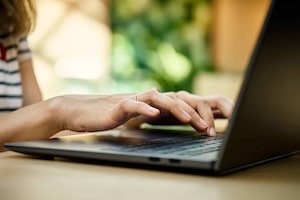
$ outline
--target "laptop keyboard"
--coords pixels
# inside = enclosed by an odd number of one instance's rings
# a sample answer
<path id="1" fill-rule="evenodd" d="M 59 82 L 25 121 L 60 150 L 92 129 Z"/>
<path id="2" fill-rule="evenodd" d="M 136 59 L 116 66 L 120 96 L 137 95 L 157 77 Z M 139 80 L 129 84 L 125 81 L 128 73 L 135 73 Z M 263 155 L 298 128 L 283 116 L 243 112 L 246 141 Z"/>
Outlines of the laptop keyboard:
<path id="1" fill-rule="evenodd" d="M 198 135 L 193 135 L 185 136 L 187 135 L 179 137 L 173 138 L 175 137 L 167 138 L 150 140 L 146 142 L 138 144 L 122 146 L 121 149 L 124 152 L 129 152 L 152 153 L 157 153 L 166 155 L 170 154 L 175 155 L 186 156 L 191 157 L 206 153 L 217 151 L 220 149 L 222 142 L 223 138 L 222 134 L 215 137 L 211 137 Z"/>

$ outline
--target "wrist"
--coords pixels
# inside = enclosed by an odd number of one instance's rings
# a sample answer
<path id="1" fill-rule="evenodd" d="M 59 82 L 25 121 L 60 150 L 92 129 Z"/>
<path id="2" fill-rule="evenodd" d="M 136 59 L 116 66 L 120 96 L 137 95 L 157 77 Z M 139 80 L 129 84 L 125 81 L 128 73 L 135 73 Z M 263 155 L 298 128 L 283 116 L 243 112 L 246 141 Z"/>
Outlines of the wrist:
<path id="1" fill-rule="evenodd" d="M 65 112 L 66 112 L 63 99 L 63 96 L 58 96 L 60 97 L 55 97 L 51 99 L 45 101 L 45 102 L 47 105 L 47 120 L 53 129 L 53 132 L 57 133 L 58 132 L 65 130 L 67 130 Z"/>

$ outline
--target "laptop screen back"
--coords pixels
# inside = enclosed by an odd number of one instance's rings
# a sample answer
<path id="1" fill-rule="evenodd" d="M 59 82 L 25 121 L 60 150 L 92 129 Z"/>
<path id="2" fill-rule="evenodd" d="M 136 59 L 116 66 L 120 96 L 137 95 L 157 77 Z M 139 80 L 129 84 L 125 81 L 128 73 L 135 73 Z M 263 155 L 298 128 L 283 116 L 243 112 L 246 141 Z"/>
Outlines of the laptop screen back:
<path id="1" fill-rule="evenodd" d="M 300 96 L 300 22 L 300 3 L 292 0 L 279 0 L 273 2 L 267 19 L 245 77 L 244 83 L 228 131 L 230 135 L 225 141 L 223 151 L 220 155 L 222 159 L 218 164 L 218 168 L 222 170 L 236 168 L 264 160 L 278 157 L 299 150 L 300 144 L 300 108 L 299 104 Z"/>

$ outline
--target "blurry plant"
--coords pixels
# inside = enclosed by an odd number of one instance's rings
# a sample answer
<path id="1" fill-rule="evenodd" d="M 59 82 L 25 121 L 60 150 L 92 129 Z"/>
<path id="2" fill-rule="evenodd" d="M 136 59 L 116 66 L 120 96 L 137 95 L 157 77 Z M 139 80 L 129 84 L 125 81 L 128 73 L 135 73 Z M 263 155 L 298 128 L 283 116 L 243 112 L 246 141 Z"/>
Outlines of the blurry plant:
<path id="1" fill-rule="evenodd" d="M 112 55 L 111 59 L 112 69 L 112 76 L 117 80 L 125 82 L 130 81 L 140 82 L 140 84 L 147 80 L 153 80 L 162 91 L 177 90 L 186 89 L 184 90 L 192 91 L 194 77 L 200 72 L 205 71 L 212 70 L 209 51 L 208 33 L 209 29 L 211 13 L 210 12 L 210 0 L 112 0 L 111 20 L 112 24 Z"/>

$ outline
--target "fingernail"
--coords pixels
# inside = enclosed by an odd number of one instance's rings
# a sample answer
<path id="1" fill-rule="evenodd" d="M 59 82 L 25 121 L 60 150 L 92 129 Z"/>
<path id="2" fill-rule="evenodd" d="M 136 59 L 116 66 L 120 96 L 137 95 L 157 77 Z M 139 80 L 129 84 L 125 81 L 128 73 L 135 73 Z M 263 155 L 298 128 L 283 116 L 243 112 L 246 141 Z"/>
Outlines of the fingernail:
<path id="1" fill-rule="evenodd" d="M 215 128 L 211 127 L 211 128 L 207 130 L 209 131 L 208 134 L 210 136 L 216 136 L 216 133 Z"/>

